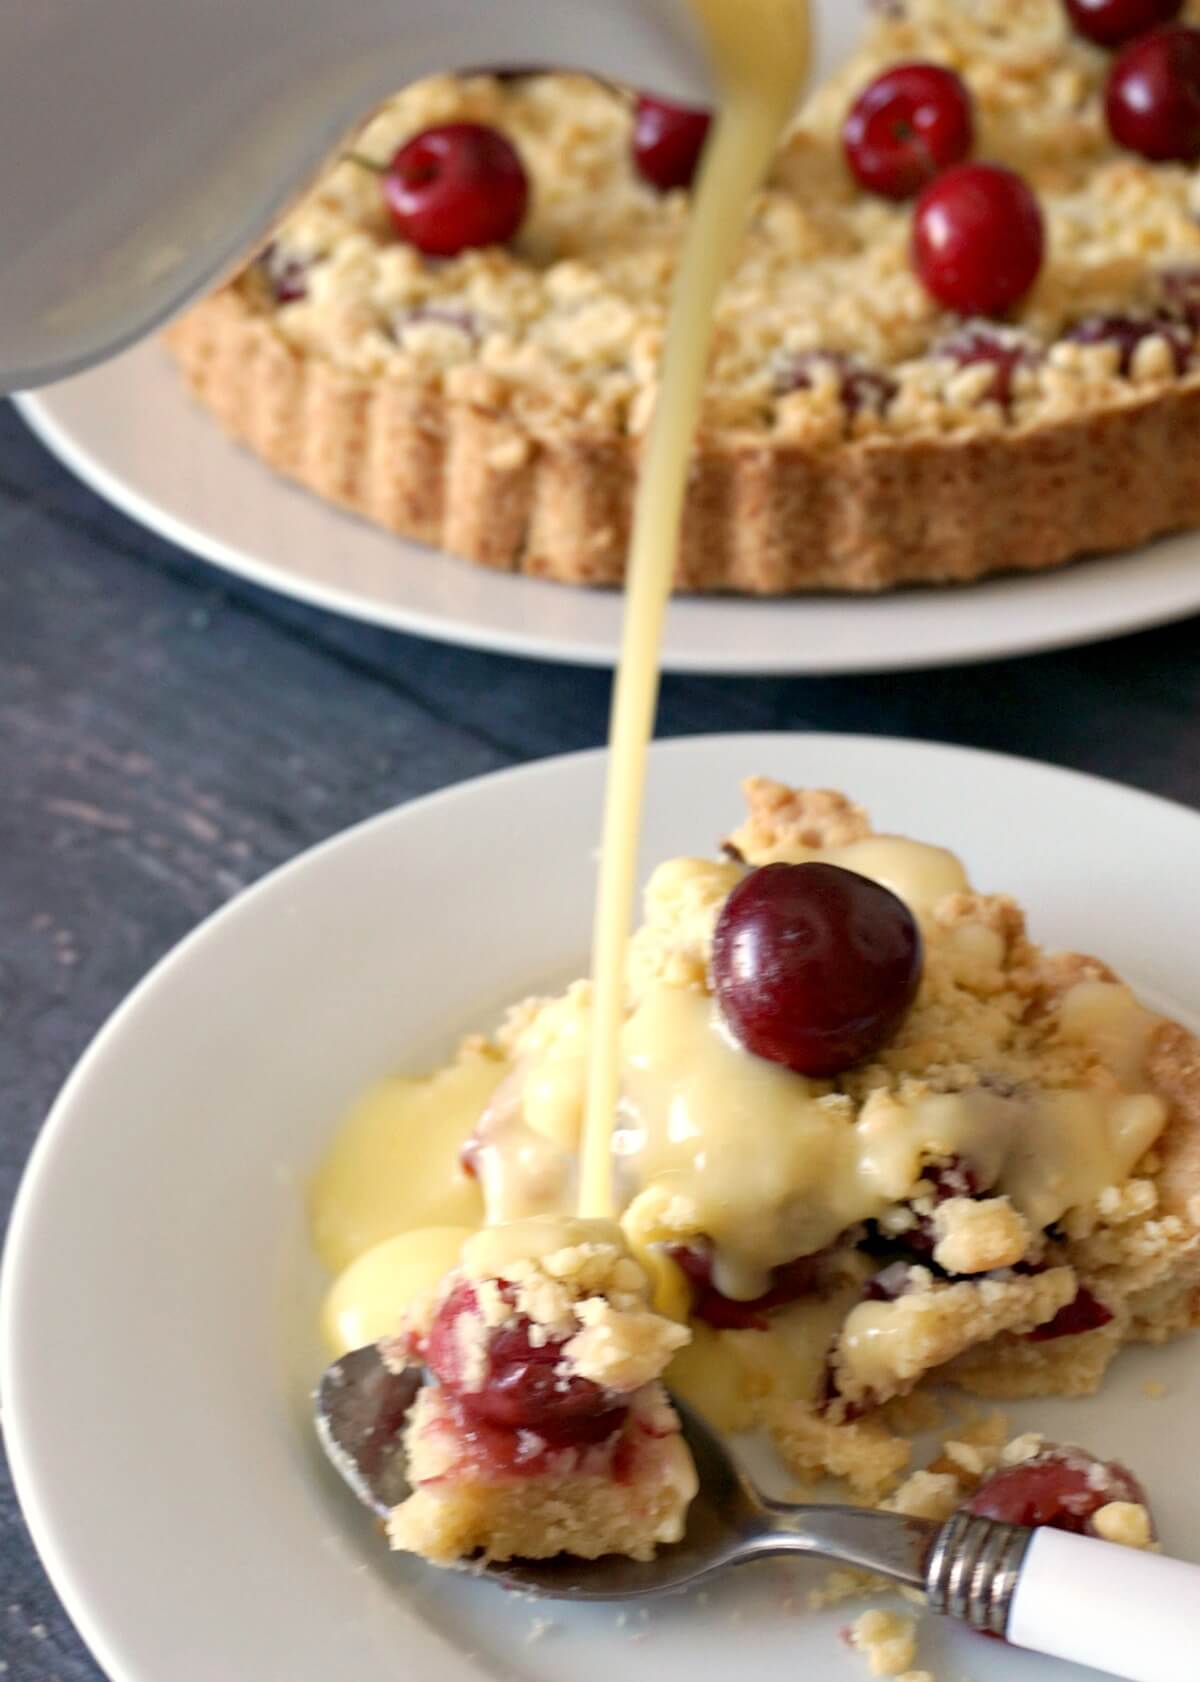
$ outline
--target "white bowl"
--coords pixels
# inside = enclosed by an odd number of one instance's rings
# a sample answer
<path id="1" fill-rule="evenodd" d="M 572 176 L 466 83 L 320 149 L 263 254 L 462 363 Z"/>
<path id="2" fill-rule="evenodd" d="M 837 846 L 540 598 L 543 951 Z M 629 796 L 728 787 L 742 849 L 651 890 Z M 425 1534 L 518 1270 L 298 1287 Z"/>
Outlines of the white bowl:
<path id="1" fill-rule="evenodd" d="M 714 1682 L 742 1670 L 752 1640 L 755 1678 L 860 1679 L 865 1670 L 835 1639 L 847 1609 L 807 1615 L 802 1599 L 821 1571 L 765 1567 L 643 1615 L 522 1604 L 485 1585 L 393 1559 L 313 1450 L 306 1393 L 322 1362 L 314 1327 L 320 1280 L 307 1252 L 301 1201 L 305 1178 L 348 1100 L 384 1071 L 420 1067 L 524 990 L 562 981 L 585 963 L 604 759 L 588 753 L 486 778 L 383 816 L 309 853 L 217 914 L 162 963 L 109 1021 L 67 1084 L 37 1145 L 13 1215 L 0 1302 L 0 1375 L 14 1476 L 34 1537 L 68 1610 L 114 1682 L 397 1682 L 475 1682 L 486 1676 L 607 1682 L 618 1666 L 625 1682 Z M 943 841 L 963 853 L 978 884 L 1016 891 L 1047 942 L 1097 949 L 1154 998 L 1182 1007 L 1200 999 L 1200 916 L 1190 882 L 1200 848 L 1200 817 L 1168 804 L 1068 772 L 959 749 L 843 736 L 756 736 L 675 741 L 653 749 L 645 859 L 709 850 L 738 814 L 737 779 L 751 771 L 845 788 L 872 807 L 881 825 Z M 1129 1353 L 1100 1401 L 1028 1405 L 1013 1414 L 1125 1458 L 1149 1481 L 1168 1549 L 1186 1552 L 1200 1532 L 1200 1457 L 1185 1451 L 1200 1396 L 1199 1345 Z M 920 1662 L 974 1682 L 1035 1682 L 1045 1665 L 948 1627 L 929 1627 Z M 1151 1374 L 1171 1387 L 1158 1403 L 1140 1394 Z"/>

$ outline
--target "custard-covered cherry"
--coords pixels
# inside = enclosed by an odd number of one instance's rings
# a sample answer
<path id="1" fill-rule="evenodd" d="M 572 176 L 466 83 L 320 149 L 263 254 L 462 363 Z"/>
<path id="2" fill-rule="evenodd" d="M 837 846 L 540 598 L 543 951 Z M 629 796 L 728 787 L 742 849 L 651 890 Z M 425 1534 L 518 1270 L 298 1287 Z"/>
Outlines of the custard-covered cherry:
<path id="1" fill-rule="evenodd" d="M 842 141 L 848 164 L 859 183 L 869 191 L 897 200 L 913 196 L 941 171 L 967 158 L 973 142 L 973 119 L 970 95 L 961 78 L 953 70 L 933 64 L 915 62 L 896 65 L 875 78 L 857 97 L 843 122 Z"/>
<path id="2" fill-rule="evenodd" d="M 1077 32 L 1101 46 L 1114 47 L 1174 19 L 1181 9 L 1182 0 L 1064 0 L 1066 10 L 1073 26 Z"/>
<path id="3" fill-rule="evenodd" d="M 747 1050 L 805 1075 L 828 1076 L 853 1065 L 885 1044 L 910 1008 L 919 984 L 922 962 L 922 939 L 910 910 L 897 896 L 871 879 L 825 862 L 773 863 L 748 874 L 729 895 L 718 920 L 713 941 L 713 973 L 718 1001 L 728 1023 Z"/>
<path id="4" fill-rule="evenodd" d="M 441 1305 L 428 1334 L 424 1352 L 425 1363 L 456 1400 L 469 1421 L 513 1431 L 531 1430 L 553 1446 L 573 1446 L 603 1440 L 617 1428 L 625 1414 L 627 1404 L 591 1381 L 578 1376 L 561 1376 L 563 1342 L 554 1339 L 535 1345 L 531 1340 L 529 1322 L 521 1316 L 495 1330 L 485 1327 L 470 1283 L 458 1283 Z M 464 1349 L 476 1335 L 486 1338 L 482 1380 L 466 1386 L 464 1370 Z"/>
<path id="5" fill-rule="evenodd" d="M 642 178 L 661 191 L 691 186 L 712 118 L 707 111 L 680 106 L 643 94 L 636 102 L 631 150 L 635 166 Z"/>
<path id="6" fill-rule="evenodd" d="M 401 237 L 429 256 L 450 257 L 470 248 L 505 243 L 518 232 L 528 204 L 528 181 L 519 156 L 509 140 L 495 129 L 477 123 L 457 122 L 426 129 L 401 146 L 382 175 L 383 194 L 394 225 Z"/>
<path id="7" fill-rule="evenodd" d="M 1146 1497 L 1138 1481 L 1120 1464 L 1105 1462 L 1077 1447 L 1059 1447 L 1045 1450 L 1030 1459 L 1000 1469 L 985 1479 L 965 1507 L 973 1514 L 1014 1524 L 1058 1529 L 1079 1534 L 1095 1534 L 1091 1521 L 1100 1508 L 1115 1501 L 1146 1505 Z"/>
<path id="8" fill-rule="evenodd" d="M 1045 246 L 1042 214 L 1032 190 L 1018 174 L 1000 165 L 971 163 L 946 171 L 923 190 L 914 211 L 913 258 L 917 274 L 930 294 L 945 307 L 965 315 L 1001 315 L 1027 293 L 1038 276 Z"/>
<path id="9" fill-rule="evenodd" d="M 1110 70 L 1105 95 L 1106 118 L 1112 138 L 1120 145 L 1154 161 L 1192 161 L 1200 156 L 1200 30 L 1174 25 L 1135 40 L 1121 52 Z"/>

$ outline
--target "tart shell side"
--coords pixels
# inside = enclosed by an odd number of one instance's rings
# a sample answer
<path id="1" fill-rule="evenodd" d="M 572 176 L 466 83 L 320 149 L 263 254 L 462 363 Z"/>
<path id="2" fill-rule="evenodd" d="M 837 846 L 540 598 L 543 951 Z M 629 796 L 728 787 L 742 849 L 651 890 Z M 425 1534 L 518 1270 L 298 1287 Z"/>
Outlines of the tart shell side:
<path id="1" fill-rule="evenodd" d="M 878 591 L 903 584 L 963 582 L 998 573 L 1047 570 L 1080 555 L 1128 548 L 1164 533 L 1200 524 L 1200 385 L 1200 378 L 1051 425 L 1003 434 L 861 440 L 818 450 L 741 434 L 701 443 L 690 476 L 676 583 L 678 591 L 772 595 L 807 590 Z M 637 450 L 629 438 L 562 426 L 535 431 L 503 406 L 448 395 L 432 384 L 354 377 L 322 358 L 292 349 L 235 283 L 181 316 L 164 334 L 191 391 L 232 435 L 274 468 L 322 497 L 396 532 L 492 568 L 577 584 L 614 585 L 623 577 L 637 471 Z"/>

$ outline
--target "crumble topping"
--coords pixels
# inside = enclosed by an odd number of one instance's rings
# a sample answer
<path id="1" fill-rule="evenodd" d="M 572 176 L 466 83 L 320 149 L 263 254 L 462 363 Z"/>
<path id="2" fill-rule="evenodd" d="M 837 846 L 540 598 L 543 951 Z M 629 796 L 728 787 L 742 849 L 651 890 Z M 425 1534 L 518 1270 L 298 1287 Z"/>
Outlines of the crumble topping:
<path id="1" fill-rule="evenodd" d="M 931 1281 L 892 1302 L 866 1302 L 850 1311 L 832 1359 L 840 1395 L 850 1402 L 873 1402 L 912 1386 L 929 1370 L 946 1364 L 960 1353 L 1003 1332 L 1029 1334 L 1072 1302 L 1078 1289 L 1073 1269 L 1061 1266 L 1030 1277 L 991 1278 L 936 1287 Z"/>
<path id="2" fill-rule="evenodd" d="M 405 1312 L 399 1336 L 384 1343 L 385 1358 L 397 1369 L 422 1356 L 437 1314 L 464 1282 L 470 1283 L 470 1301 L 453 1321 L 460 1389 L 477 1392 L 487 1380 L 489 1340 L 500 1329 L 521 1324 L 532 1349 L 561 1344 L 560 1376 L 584 1378 L 613 1393 L 632 1393 L 656 1379 L 691 1336 L 686 1326 L 650 1310 L 647 1274 L 629 1254 L 618 1228 L 607 1222 L 551 1217 L 485 1228 L 464 1243 L 460 1263 L 435 1292 L 422 1297 Z"/>
<path id="3" fill-rule="evenodd" d="M 621 1310 L 601 1297 L 588 1297 L 579 1303 L 575 1313 L 583 1328 L 567 1343 L 562 1354 L 571 1371 L 608 1389 L 633 1390 L 662 1374 L 674 1353 L 689 1341 L 688 1329 L 646 1309 Z"/>
<path id="4" fill-rule="evenodd" d="M 933 1251 L 933 1262 L 951 1274 L 974 1274 L 1014 1266 L 1034 1248 L 1034 1236 L 1028 1224 L 1013 1207 L 1008 1196 L 977 1200 L 956 1196 L 938 1205 L 932 1215 L 936 1244 Z"/>
<path id="5" fill-rule="evenodd" d="M 1193 168 L 1143 161 L 1112 144 L 1103 121 L 1101 87 L 1109 56 L 1073 34 L 1058 0 L 914 0 L 901 11 L 875 13 L 858 54 L 802 107 L 755 204 L 741 255 L 719 305 L 703 424 L 707 431 L 823 448 L 890 435 L 1005 431 L 1128 402 L 1195 374 L 1193 274 L 1200 262 L 1200 186 Z M 552 74 L 527 78 L 433 77 L 390 99 L 356 139 L 355 154 L 384 165 L 400 144 L 428 125 L 465 119 L 497 127 L 516 145 L 532 184 L 531 212 L 513 244 L 431 262 L 393 236 L 373 171 L 346 159 L 282 225 L 267 260 L 239 282 L 293 346 L 318 352 L 353 374 L 417 380 L 484 407 L 512 409 L 525 424 L 643 434 L 653 405 L 668 293 L 689 211 L 685 192 L 657 193 L 630 166 L 631 100 L 624 92 L 577 75 Z M 843 162 L 839 126 L 854 95 L 885 66 L 917 57 L 955 68 L 971 89 L 978 131 L 976 155 L 1016 167 L 1037 191 L 1047 225 L 1047 258 L 1037 286 L 1007 325 L 962 322 L 937 307 L 910 271 L 910 209 L 858 191 Z M 1187 0 L 1182 17 L 1200 18 L 1200 0 Z"/>
<path id="6" fill-rule="evenodd" d="M 1147 1509 L 1139 1503 L 1115 1500 L 1100 1508 L 1093 1517 L 1092 1524 L 1101 1539 L 1137 1549 L 1149 1549 L 1153 1544 L 1153 1533 Z"/>

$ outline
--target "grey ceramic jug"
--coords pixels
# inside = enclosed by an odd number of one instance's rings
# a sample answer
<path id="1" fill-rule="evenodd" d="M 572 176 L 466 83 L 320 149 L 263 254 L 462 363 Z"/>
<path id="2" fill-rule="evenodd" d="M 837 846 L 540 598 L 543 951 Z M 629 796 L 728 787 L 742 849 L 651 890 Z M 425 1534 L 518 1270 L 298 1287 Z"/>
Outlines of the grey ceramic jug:
<path id="1" fill-rule="evenodd" d="M 686 0 L 4 0 L 0 5 L 0 391 L 41 384 L 101 360 L 161 322 L 251 252 L 276 218 L 375 102 L 418 76 L 442 69 L 530 66 L 579 68 L 684 100 L 705 100 L 710 86 L 699 31 Z"/>

